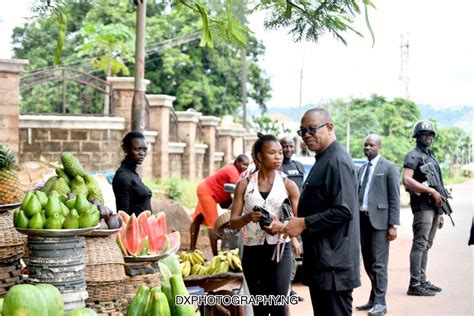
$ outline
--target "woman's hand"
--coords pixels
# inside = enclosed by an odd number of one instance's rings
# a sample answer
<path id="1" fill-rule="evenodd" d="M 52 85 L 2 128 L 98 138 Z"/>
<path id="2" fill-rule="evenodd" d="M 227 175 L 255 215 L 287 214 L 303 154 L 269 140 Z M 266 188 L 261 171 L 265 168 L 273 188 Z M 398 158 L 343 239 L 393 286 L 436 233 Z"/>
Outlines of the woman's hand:
<path id="1" fill-rule="evenodd" d="M 295 257 L 300 257 L 301 253 L 301 245 L 298 240 L 297 237 L 292 237 L 291 239 L 291 243 Z"/>
<path id="2" fill-rule="evenodd" d="M 262 216 L 263 215 L 259 212 L 250 211 L 250 212 L 245 215 L 245 219 L 247 223 L 254 222 L 254 223 L 258 223 L 260 220 Z"/>

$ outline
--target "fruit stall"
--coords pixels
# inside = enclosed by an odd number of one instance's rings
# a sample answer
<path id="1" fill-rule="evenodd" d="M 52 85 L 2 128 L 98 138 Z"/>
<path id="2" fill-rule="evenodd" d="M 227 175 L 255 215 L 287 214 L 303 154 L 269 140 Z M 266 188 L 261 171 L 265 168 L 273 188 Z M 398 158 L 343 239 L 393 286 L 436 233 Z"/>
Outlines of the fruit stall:
<path id="1" fill-rule="evenodd" d="M 180 232 L 168 232 L 165 213 L 146 211 L 136 216 L 120 211 L 113 211 L 105 205 L 101 189 L 93 175 L 88 174 L 75 156 L 64 151 L 61 156 L 62 166 L 55 169 L 55 173 L 38 190 L 22 192 L 15 170 L 15 157 L 7 147 L 0 145 L 0 316 L 13 316 L 28 315 L 37 316 L 68 315 L 72 316 L 95 315 L 103 316 L 142 315 L 195 315 L 199 307 L 192 305 L 175 305 L 176 295 L 203 295 L 214 291 L 229 282 L 242 281 L 242 267 L 237 249 L 224 251 L 208 260 L 200 250 L 180 252 Z M 200 308 L 201 315 L 207 314 Z"/>

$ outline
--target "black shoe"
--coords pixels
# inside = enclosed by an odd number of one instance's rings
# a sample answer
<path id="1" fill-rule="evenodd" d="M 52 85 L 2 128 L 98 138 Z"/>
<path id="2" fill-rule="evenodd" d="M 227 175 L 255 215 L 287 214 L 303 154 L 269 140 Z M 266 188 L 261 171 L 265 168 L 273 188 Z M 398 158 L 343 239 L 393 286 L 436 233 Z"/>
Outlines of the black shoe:
<path id="1" fill-rule="evenodd" d="M 385 305 L 377 304 L 376 304 L 368 311 L 368 315 L 372 316 L 377 315 L 383 315 L 387 313 L 387 309 Z"/>
<path id="2" fill-rule="evenodd" d="M 424 288 L 429 290 L 433 292 L 441 292 L 442 290 L 441 288 L 435 285 L 428 281 L 424 282 L 421 283 L 421 284 Z"/>
<path id="3" fill-rule="evenodd" d="M 362 305 L 356 306 L 356 310 L 362 311 L 369 310 L 374 306 L 374 304 L 369 302 L 367 303 Z"/>
<path id="4" fill-rule="evenodd" d="M 293 290 L 290 291 L 290 296 L 296 296 L 298 297 L 298 301 L 300 302 L 304 301 L 304 297 L 300 295 Z"/>
<path id="5" fill-rule="evenodd" d="M 407 293 L 407 295 L 416 296 L 433 296 L 437 293 L 427 289 L 420 284 L 421 285 L 415 286 L 409 286 Z"/>

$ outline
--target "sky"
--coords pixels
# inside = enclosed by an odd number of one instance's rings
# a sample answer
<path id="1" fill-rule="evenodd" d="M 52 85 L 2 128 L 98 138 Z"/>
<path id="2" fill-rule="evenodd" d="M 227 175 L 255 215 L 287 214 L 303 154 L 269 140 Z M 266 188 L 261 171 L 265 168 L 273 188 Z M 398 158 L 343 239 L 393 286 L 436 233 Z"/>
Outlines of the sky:
<path id="1" fill-rule="evenodd" d="M 363 18 L 357 19 L 356 29 L 365 34 L 363 38 L 347 32 L 347 46 L 337 41 L 331 36 L 324 36 L 319 43 L 306 42 L 294 43 L 289 35 L 283 30 L 272 31 L 264 30 L 262 21 L 264 14 L 255 15 L 251 19 L 251 27 L 266 46 L 266 53 L 261 62 L 272 81 L 273 96 L 268 107 L 289 106 L 298 106 L 300 91 L 300 72 L 303 67 L 302 94 L 302 104 L 316 104 L 325 99 L 369 96 L 374 92 L 390 98 L 406 95 L 399 80 L 401 65 L 401 35 L 408 37 L 409 45 L 407 69 L 409 80 L 409 97 L 417 103 L 430 105 L 437 107 L 474 106 L 474 43 L 473 39 L 474 23 L 472 17 L 474 2 L 470 0 L 454 0 L 449 2 L 436 0 L 375 0 L 376 9 L 370 9 L 369 14 L 371 24 L 375 34 L 375 42 L 374 47 Z"/>
<path id="2" fill-rule="evenodd" d="M 474 106 L 474 20 L 472 16 L 474 5 L 473 0 L 453 0 L 448 2 L 439 0 L 375 0 L 376 9 L 370 9 L 370 21 L 375 34 L 375 42 L 374 47 L 363 18 L 357 19 L 356 28 L 364 34 L 363 38 L 350 33 L 346 33 L 347 47 L 330 36 L 324 36 L 319 43 L 306 42 L 294 43 L 285 30 L 268 31 L 263 28 L 264 13 L 255 14 L 250 18 L 251 26 L 257 37 L 266 45 L 266 53 L 260 61 L 271 81 L 273 95 L 267 107 L 299 106 L 300 86 L 300 73 L 303 68 L 303 75 L 301 95 L 303 104 L 316 104 L 327 99 L 355 97 L 366 97 L 375 93 L 391 98 L 406 95 L 399 79 L 401 67 L 401 34 L 408 38 L 409 44 L 407 71 L 409 79 L 409 97 L 417 103 L 431 105 L 436 108 L 464 106 Z M 1 8 L 0 17 L 0 58 L 11 58 L 10 40 L 13 27 L 22 25 L 24 18 L 32 14 L 28 10 L 33 0 L 16 0 Z"/>

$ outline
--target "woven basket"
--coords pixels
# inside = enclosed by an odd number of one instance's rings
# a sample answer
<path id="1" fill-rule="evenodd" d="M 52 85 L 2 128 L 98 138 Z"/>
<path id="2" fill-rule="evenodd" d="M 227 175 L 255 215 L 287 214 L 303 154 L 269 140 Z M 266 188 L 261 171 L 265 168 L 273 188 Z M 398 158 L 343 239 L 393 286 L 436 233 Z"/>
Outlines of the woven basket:
<path id="1" fill-rule="evenodd" d="M 86 265 L 111 264 L 109 263 L 124 264 L 123 256 L 118 246 L 112 238 L 108 236 L 103 237 L 86 237 Z"/>
<path id="2" fill-rule="evenodd" d="M 86 278 L 86 282 L 110 282 L 123 281 L 126 277 L 123 264 L 110 263 L 110 264 L 86 265 L 85 274 Z"/>
<path id="3" fill-rule="evenodd" d="M 0 226 L 0 262 L 4 262 L 12 258 L 23 255 L 23 249 L 26 242 L 26 236 L 19 234 L 13 226 L 13 224 L 11 221 L 11 227 Z"/>
<path id="4" fill-rule="evenodd" d="M 127 276 L 124 283 L 125 285 L 125 297 L 129 304 L 133 299 L 137 292 L 140 286 L 145 285 L 151 288 L 161 286 L 160 274 L 159 272 L 152 274 L 148 274 L 133 276 L 134 277 Z"/>
<path id="5" fill-rule="evenodd" d="M 23 277 L 21 273 L 21 269 L 22 267 L 19 259 L 17 259 L 16 262 L 12 263 L 9 265 L 0 264 L 0 298 L 3 298 L 11 287 L 17 284 L 23 283 Z"/>
<path id="6" fill-rule="evenodd" d="M 0 227 L 1 229 L 12 228 L 14 227 L 13 222 L 13 212 L 7 211 L 0 213 Z"/>
<path id="7" fill-rule="evenodd" d="M 112 282 L 87 282 L 87 289 L 89 296 L 88 301 L 95 302 L 108 302 L 113 301 L 118 298 L 123 298 L 125 291 L 124 281 L 116 281 Z"/>
<path id="8" fill-rule="evenodd" d="M 88 299 L 86 302 L 86 307 L 93 309 L 97 314 L 99 316 L 123 316 L 122 309 L 125 307 L 122 299 L 113 300 L 107 301 L 95 301 Z"/>

